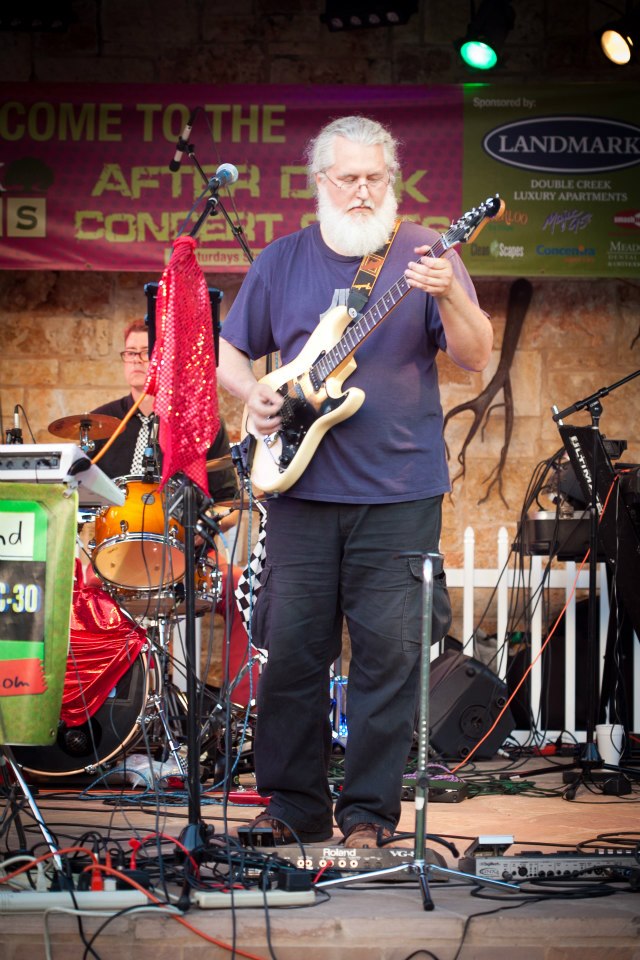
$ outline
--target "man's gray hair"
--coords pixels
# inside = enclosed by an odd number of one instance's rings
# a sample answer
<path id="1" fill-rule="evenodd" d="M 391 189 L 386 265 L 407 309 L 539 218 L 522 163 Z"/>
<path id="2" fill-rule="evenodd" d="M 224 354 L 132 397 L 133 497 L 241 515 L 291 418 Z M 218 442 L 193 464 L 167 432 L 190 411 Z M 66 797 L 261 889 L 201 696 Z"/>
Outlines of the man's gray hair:
<path id="1" fill-rule="evenodd" d="M 361 116 L 347 116 L 333 120 L 320 130 L 317 136 L 309 142 L 306 153 L 308 164 L 309 183 L 315 186 L 315 174 L 324 172 L 334 164 L 334 141 L 336 137 L 342 137 L 352 142 L 369 146 L 382 145 L 386 164 L 393 182 L 399 170 L 397 154 L 397 142 L 386 128 L 380 122 Z"/>

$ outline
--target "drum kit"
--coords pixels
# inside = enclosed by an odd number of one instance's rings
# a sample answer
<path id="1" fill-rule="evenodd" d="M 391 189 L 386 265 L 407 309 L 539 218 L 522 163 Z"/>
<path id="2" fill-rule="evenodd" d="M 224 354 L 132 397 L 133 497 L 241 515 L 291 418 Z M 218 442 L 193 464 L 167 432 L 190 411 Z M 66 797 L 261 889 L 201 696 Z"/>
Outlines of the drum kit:
<path id="1" fill-rule="evenodd" d="M 140 476 L 124 476 L 114 480 L 125 492 L 124 505 L 104 507 L 79 515 L 78 539 L 88 571 L 78 589 L 95 589 L 108 596 L 119 616 L 124 612 L 135 629 L 146 631 L 146 642 L 119 681 L 81 725 L 72 726 L 60 721 L 57 739 L 52 746 L 15 748 L 15 756 L 25 771 L 37 779 L 68 776 L 97 777 L 143 740 L 145 751 L 151 750 L 165 761 L 171 753 L 184 779 L 186 772 L 183 745 L 187 705 L 184 693 L 172 680 L 172 666 L 180 639 L 173 636 L 185 612 L 185 532 L 181 522 L 179 483 L 170 480 L 161 491 L 158 471 Z M 217 521 L 239 507 L 235 500 L 213 504 L 209 500 L 199 513 L 195 575 L 195 613 L 198 618 L 215 609 L 223 588 L 221 571 L 207 552 L 213 547 Z M 245 709 L 232 703 L 228 712 L 214 689 L 203 683 L 200 711 L 201 761 L 204 772 L 217 766 L 226 749 L 224 719 L 231 717 L 230 731 L 244 727 L 243 740 L 247 739 L 247 725 L 238 722 Z M 109 438 L 120 421 L 114 417 L 87 414 L 55 420 L 48 428 L 53 435 L 78 442 L 86 452 L 95 448 L 95 440 Z M 74 634 L 72 630 L 63 704 L 67 695 L 78 695 L 79 672 L 74 667 Z M 230 455 L 206 462 L 208 472 L 232 468 Z M 243 759 L 247 758 L 246 741 L 243 745 Z"/>

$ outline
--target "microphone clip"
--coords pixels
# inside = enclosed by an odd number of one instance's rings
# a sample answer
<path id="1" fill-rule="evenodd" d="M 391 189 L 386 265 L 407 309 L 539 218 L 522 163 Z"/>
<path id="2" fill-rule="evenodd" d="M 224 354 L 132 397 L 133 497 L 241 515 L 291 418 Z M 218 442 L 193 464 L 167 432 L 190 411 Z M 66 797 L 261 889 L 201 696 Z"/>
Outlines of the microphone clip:
<path id="1" fill-rule="evenodd" d="M 21 427 L 19 412 L 21 408 L 18 403 L 14 408 L 14 425 L 6 433 L 6 440 L 7 444 L 23 444 L 23 435 Z"/>
<path id="2" fill-rule="evenodd" d="M 6 444 L 23 444 L 23 436 L 22 431 L 20 427 L 14 427 L 6 430 Z"/>
<path id="3" fill-rule="evenodd" d="M 144 480 L 148 482 L 154 479 L 158 473 L 158 465 L 153 446 L 146 446 L 143 456 L 143 468 Z"/>
<path id="4" fill-rule="evenodd" d="M 182 154 L 186 153 L 190 158 L 193 153 L 195 148 L 193 143 L 188 142 L 180 136 L 177 143 L 176 151 L 182 153 Z"/>

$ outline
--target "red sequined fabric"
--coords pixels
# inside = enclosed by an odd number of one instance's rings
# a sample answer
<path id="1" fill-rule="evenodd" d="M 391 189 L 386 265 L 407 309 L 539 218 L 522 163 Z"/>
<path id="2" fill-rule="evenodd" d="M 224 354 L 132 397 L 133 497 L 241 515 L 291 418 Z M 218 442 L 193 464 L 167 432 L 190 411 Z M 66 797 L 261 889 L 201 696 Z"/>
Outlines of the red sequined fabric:
<path id="1" fill-rule="evenodd" d="M 161 486 L 176 473 L 184 473 L 208 495 L 206 464 L 206 454 L 220 427 L 218 406 L 215 357 L 210 300 L 204 275 L 195 257 L 196 240 L 190 236 L 176 239 L 170 261 L 159 284 L 156 306 L 157 337 L 152 356 L 146 386 L 147 393 L 156 397 L 154 408 L 160 419 L 159 441 L 163 456 Z"/>
<path id="2" fill-rule="evenodd" d="M 134 625 L 110 596 L 100 587 L 85 586 L 80 564 L 77 560 L 71 616 L 70 645 L 67 661 L 62 700 L 61 719 L 69 727 L 82 725 L 102 706 L 109 694 L 132 665 L 147 639 L 145 631 Z"/>

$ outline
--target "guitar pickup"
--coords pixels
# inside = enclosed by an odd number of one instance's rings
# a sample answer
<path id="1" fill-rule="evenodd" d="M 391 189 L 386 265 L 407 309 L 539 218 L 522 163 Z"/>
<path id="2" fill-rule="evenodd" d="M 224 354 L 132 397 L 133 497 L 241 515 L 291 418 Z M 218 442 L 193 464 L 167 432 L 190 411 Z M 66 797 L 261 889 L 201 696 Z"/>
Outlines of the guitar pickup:
<path id="1" fill-rule="evenodd" d="M 315 392 L 317 392 L 321 389 L 322 381 L 318 376 L 316 372 L 314 367 L 312 366 L 309 371 L 309 379 Z M 301 399 L 306 399 L 303 393 Z"/>

